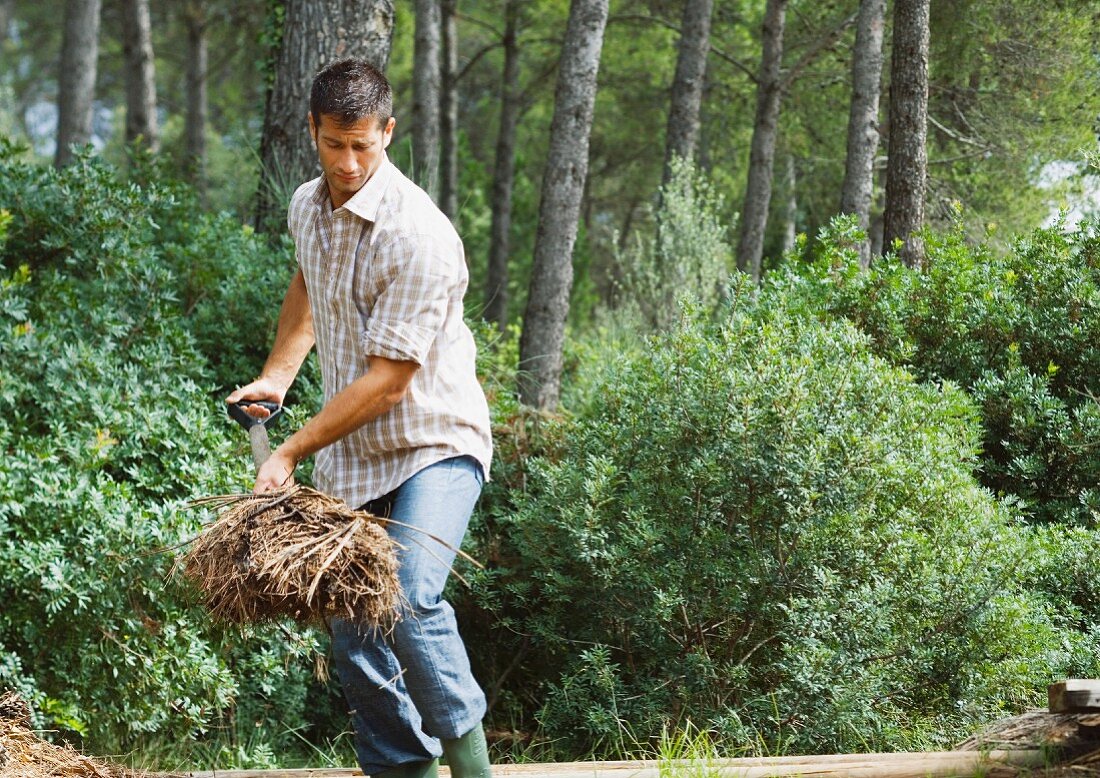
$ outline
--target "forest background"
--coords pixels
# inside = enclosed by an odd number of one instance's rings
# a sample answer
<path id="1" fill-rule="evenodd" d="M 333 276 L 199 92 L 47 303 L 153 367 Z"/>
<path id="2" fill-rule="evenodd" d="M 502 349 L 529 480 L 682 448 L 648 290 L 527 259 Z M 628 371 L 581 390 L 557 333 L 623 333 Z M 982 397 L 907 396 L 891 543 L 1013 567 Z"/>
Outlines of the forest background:
<path id="1" fill-rule="evenodd" d="M 479 368 L 492 408 L 498 455 L 465 549 L 484 563 L 449 589 L 489 705 L 496 758 L 624 757 L 688 748 L 732 754 L 920 749 L 948 746 L 991 719 L 1040 704 L 1049 681 L 1100 674 L 1100 386 L 1100 248 L 1096 226 L 1099 14 L 1092 2 L 875 2 L 564 0 L 431 2 L 0 0 L 0 598 L 0 685 L 20 690 L 50 735 L 148 768 L 351 764 L 347 717 L 335 683 L 319 680 L 328 636 L 285 624 L 239 631 L 210 623 L 160 551 L 192 536 L 205 518 L 187 499 L 249 487 L 247 445 L 223 414 L 221 398 L 262 364 L 294 256 L 278 214 L 305 171 L 274 152 L 280 130 L 302 143 L 305 109 L 271 108 L 295 83 L 288 41 L 313 38 L 331 49 L 303 58 L 310 73 L 340 44 L 332 30 L 363 24 L 395 87 L 398 128 L 390 156 L 435 195 L 461 231 L 471 273 L 466 312 L 479 340 Z M 309 362 L 289 400 L 293 426 L 317 408 L 320 376 Z"/>

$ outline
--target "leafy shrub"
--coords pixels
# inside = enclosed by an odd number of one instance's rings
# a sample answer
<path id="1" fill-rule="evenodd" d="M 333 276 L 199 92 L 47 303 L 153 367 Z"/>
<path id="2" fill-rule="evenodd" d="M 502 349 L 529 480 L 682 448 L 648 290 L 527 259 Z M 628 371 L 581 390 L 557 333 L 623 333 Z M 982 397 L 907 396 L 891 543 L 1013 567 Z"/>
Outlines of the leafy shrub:
<path id="1" fill-rule="evenodd" d="M 871 337 L 876 353 L 930 381 L 952 380 L 972 393 L 982 413 L 983 436 L 980 478 L 997 493 L 1015 496 L 1033 519 L 1096 526 L 1100 515 L 1100 403 L 1096 381 L 1100 373 L 1100 236 L 1090 224 L 1068 233 L 1059 225 L 1036 231 L 1016 242 L 1012 251 L 1003 255 L 965 244 L 958 234 L 927 236 L 928 262 L 923 270 L 911 270 L 889 256 L 862 274 L 849 247 L 855 236 L 853 223 L 840 219 L 821 235 L 814 263 L 801 282 L 788 274 L 775 281 L 824 316 L 845 316 Z"/>
<path id="2" fill-rule="evenodd" d="M 260 299 L 249 283 L 250 267 L 267 280 L 273 251 L 226 218 L 199 216 L 183 190 L 154 181 L 142 187 L 119 181 L 109 167 L 85 158 L 63 171 L 20 164 L 14 148 L 0 152 L 0 209 L 11 214 L 0 250 L 0 446 L 0 599 L 0 685 L 15 685 L 32 701 L 40 724 L 102 751 L 132 748 L 147 742 L 195 743 L 220 727 L 235 733 L 242 718 L 272 746 L 293 748 L 292 730 L 304 726 L 311 667 L 300 659 L 317 649 L 317 637 L 307 631 L 261 630 L 246 634 L 217 628 L 168 575 L 172 546 L 195 533 L 201 516 L 180 509 L 188 497 L 242 490 L 250 482 L 246 440 L 223 416 L 218 386 L 245 363 L 248 349 L 262 349 L 276 311 L 269 289 L 261 290 L 269 305 L 213 310 L 234 297 Z M 229 343 L 194 332 L 216 322 Z"/>
<path id="3" fill-rule="evenodd" d="M 728 243 L 728 227 L 722 220 L 723 198 L 705 176 L 684 159 L 673 159 L 671 178 L 661 190 L 661 203 L 655 214 L 655 229 L 653 238 L 638 236 L 632 246 L 618 256 L 615 264 L 621 274 L 618 285 L 618 305 L 621 315 L 639 317 L 646 326 L 646 332 L 666 329 L 676 318 L 678 298 L 685 297 L 708 309 L 716 306 L 728 283 L 728 277 L 733 268 L 733 252 Z"/>
<path id="4" fill-rule="evenodd" d="M 735 291 L 730 317 L 713 327 L 691 311 L 671 335 L 606 367 L 589 406 L 556 423 L 559 441 L 525 467 L 524 498 L 510 515 L 493 515 L 495 535 L 479 535 L 481 557 L 496 562 L 474 594 L 498 622 L 489 646 L 473 643 L 475 653 L 510 657 L 509 676 L 497 693 L 501 718 L 522 717 L 536 699 L 542 735 L 564 754 L 618 754 L 625 743 L 654 740 L 667 726 L 689 720 L 743 748 L 762 742 L 772 751 L 841 751 L 945 744 L 983 718 L 1036 701 L 1034 691 L 1068 668 L 1095 670 L 1096 639 L 1073 631 L 1046 598 L 1024 588 L 1015 575 L 1035 547 L 1009 505 L 992 498 L 972 477 L 981 435 L 976 408 L 958 387 L 926 383 L 872 355 L 868 339 L 844 321 L 822 322 L 793 310 L 779 293 L 766 293 L 756 302 L 744 288 Z"/>

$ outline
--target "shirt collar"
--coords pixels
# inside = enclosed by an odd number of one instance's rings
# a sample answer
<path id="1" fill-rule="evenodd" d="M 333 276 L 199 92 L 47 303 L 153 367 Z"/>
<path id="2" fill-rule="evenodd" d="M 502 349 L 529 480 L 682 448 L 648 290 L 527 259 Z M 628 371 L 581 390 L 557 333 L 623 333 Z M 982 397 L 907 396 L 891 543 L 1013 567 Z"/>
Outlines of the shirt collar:
<path id="1" fill-rule="evenodd" d="M 316 206 L 322 209 L 329 206 L 330 200 L 326 176 L 322 173 L 320 177 L 316 179 L 316 185 L 312 195 L 312 200 Z"/>
<path id="2" fill-rule="evenodd" d="M 387 154 L 383 153 L 383 158 L 378 168 L 358 192 L 342 206 L 366 221 L 375 222 L 383 198 L 397 168 L 389 160 Z"/>

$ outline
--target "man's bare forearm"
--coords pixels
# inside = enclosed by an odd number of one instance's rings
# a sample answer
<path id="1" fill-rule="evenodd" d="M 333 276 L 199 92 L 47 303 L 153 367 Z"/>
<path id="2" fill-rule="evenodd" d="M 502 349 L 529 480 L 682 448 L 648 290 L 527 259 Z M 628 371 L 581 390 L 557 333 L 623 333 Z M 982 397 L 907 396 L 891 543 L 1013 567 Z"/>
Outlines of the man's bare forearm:
<path id="1" fill-rule="evenodd" d="M 300 269 L 291 282 L 284 297 L 277 326 L 276 339 L 259 377 L 246 385 L 238 387 L 225 399 L 228 404 L 249 400 L 282 403 L 287 392 L 314 343 L 314 333 L 310 304 L 303 276 Z M 258 406 L 250 406 L 247 411 L 260 418 L 267 416 L 267 411 Z"/>
<path id="2" fill-rule="evenodd" d="M 315 416 L 283 443 L 280 449 L 297 462 L 353 432 L 368 422 L 387 412 L 403 398 L 418 367 L 417 363 L 393 361 L 372 356 L 368 371 L 332 398 Z"/>
<path id="3" fill-rule="evenodd" d="M 280 312 L 275 341 L 260 377 L 269 379 L 283 386 L 284 390 L 289 387 L 314 344 L 314 334 L 311 309 L 302 271 L 300 269 L 289 284 Z"/>
<path id="4" fill-rule="evenodd" d="M 261 493 L 285 484 L 301 460 L 344 437 L 368 422 L 387 412 L 403 399 L 418 367 L 416 363 L 390 360 L 372 356 L 367 372 L 337 394 L 318 413 L 274 451 L 258 472 L 254 492 Z"/>

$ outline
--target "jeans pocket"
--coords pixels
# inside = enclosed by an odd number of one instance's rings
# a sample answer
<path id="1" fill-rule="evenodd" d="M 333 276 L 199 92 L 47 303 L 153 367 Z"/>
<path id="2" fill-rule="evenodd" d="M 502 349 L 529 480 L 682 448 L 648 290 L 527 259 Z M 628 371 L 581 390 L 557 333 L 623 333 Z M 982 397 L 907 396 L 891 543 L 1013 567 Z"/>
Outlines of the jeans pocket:
<path id="1" fill-rule="evenodd" d="M 447 460 L 449 471 L 449 484 L 454 485 L 465 481 L 472 475 L 479 491 L 484 485 L 485 479 L 482 466 L 476 458 L 470 455 L 461 455 Z"/>

